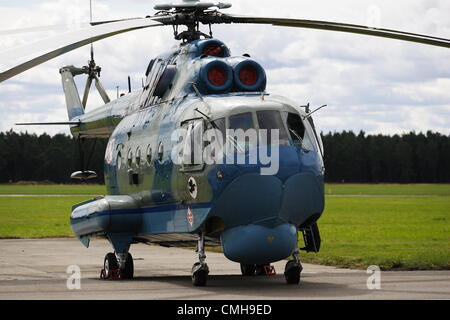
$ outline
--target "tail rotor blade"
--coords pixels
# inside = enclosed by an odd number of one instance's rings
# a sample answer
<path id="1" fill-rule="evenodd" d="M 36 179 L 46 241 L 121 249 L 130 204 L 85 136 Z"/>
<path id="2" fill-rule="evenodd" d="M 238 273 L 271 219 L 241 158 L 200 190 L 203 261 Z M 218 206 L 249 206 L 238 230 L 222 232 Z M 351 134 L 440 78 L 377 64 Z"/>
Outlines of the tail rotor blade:
<path id="1" fill-rule="evenodd" d="M 106 92 L 106 91 L 100 81 L 98 77 L 96 75 L 94 76 L 95 80 L 95 85 L 99 93 L 105 104 L 110 102 L 110 99 Z"/>
<path id="2" fill-rule="evenodd" d="M 83 97 L 82 104 L 84 109 L 86 109 L 87 102 L 90 90 L 90 89 L 92 82 L 92 77 L 88 77 L 86 83 L 84 92 Z"/>

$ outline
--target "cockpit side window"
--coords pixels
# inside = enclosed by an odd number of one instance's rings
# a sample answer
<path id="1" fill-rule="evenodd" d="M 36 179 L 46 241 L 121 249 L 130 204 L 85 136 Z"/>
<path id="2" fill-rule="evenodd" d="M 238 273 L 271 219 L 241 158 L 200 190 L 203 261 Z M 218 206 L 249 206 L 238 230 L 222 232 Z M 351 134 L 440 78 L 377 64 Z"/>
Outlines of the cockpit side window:
<path id="1" fill-rule="evenodd" d="M 307 130 L 299 114 L 291 113 L 289 112 L 287 115 L 287 121 L 286 121 L 289 132 L 294 145 L 298 146 L 307 151 L 316 150 L 315 146 L 315 142 L 314 138 L 309 131 L 313 129 Z"/>
<path id="2" fill-rule="evenodd" d="M 308 117 L 308 121 L 312 128 L 318 144 L 322 156 L 323 158 L 324 153 L 323 144 L 320 133 L 318 133 L 314 122 L 312 116 Z"/>
<path id="3" fill-rule="evenodd" d="M 265 110 L 263 111 L 257 111 L 256 113 L 259 125 L 259 129 L 267 130 L 267 143 L 270 145 L 277 142 L 272 140 L 271 133 L 273 132 L 270 130 L 279 130 L 279 145 L 289 145 L 289 139 L 283 122 L 279 111 L 269 110 Z"/>
<path id="4" fill-rule="evenodd" d="M 151 71 L 153 66 L 155 62 L 155 59 L 152 59 L 149 64 L 146 71 L 145 75 L 148 76 L 150 72 Z"/>
<path id="5" fill-rule="evenodd" d="M 287 125 L 291 138 L 296 145 L 300 145 L 302 144 L 305 132 L 305 128 L 301 119 L 299 115 L 292 113 L 288 113 L 287 118 Z"/>
<path id="6" fill-rule="evenodd" d="M 167 62 L 160 59 L 155 59 L 153 63 L 151 63 L 151 67 L 148 74 L 147 79 L 146 85 L 140 99 L 140 107 L 143 108 L 148 106 L 152 104 L 156 99 L 153 94 L 156 86 L 156 83 L 160 76 L 167 66 Z"/>
<path id="7" fill-rule="evenodd" d="M 218 130 L 222 133 L 222 137 L 223 139 L 225 138 L 226 130 L 226 125 L 225 118 L 221 118 L 211 121 L 213 124 L 211 127 Z"/>

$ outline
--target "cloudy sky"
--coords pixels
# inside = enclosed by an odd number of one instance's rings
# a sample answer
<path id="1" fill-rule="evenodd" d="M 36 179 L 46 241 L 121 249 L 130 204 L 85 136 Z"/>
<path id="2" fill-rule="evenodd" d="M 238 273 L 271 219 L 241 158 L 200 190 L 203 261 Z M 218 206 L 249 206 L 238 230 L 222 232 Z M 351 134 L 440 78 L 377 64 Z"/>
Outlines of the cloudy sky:
<path id="1" fill-rule="evenodd" d="M 213 27 L 214 35 L 227 43 L 235 55 L 248 53 L 266 68 L 268 76 L 268 92 L 287 96 L 301 104 L 309 103 L 314 107 L 327 104 L 327 108 L 320 110 L 314 118 L 323 132 L 350 130 L 389 134 L 431 130 L 450 135 L 450 50 L 394 40 L 333 32 L 267 26 L 229 25 Z M 318 0 L 314 1 L 298 0 L 234 0 L 228 12 L 245 15 L 285 17 L 334 21 L 381 27 L 450 38 L 450 1 L 440 0 Z M 11 130 L 41 133 L 45 131 L 53 134 L 59 132 L 70 133 L 65 127 L 16 127 L 15 122 L 67 121 L 67 115 L 58 69 L 62 66 L 71 64 L 81 66 L 89 59 L 89 47 L 87 46 L 48 62 L 0 84 L 0 131 Z M 21 46 L 52 36 L 81 28 L 89 21 L 89 0 L 1 0 L 0 5 L 0 52 L 17 48 L 19 54 Z M 95 43 L 96 60 L 103 70 L 101 78 L 111 97 L 116 97 L 116 85 L 126 92 L 128 74 L 132 77 L 133 88 L 139 88 L 149 59 L 178 44 L 173 38 L 171 26 L 131 32 Z M 140 0 L 93 0 L 94 21 L 128 17 L 140 17 L 154 13 L 153 5 L 162 1 Z M 4 30 L 41 27 L 56 24 L 52 30 L 8 33 Z M 92 109 L 101 104 L 98 94 L 92 89 L 88 109 Z M 0 62 L 0 70 L 10 67 L 16 62 L 12 59 Z M 79 89 L 85 85 L 79 81 Z"/>

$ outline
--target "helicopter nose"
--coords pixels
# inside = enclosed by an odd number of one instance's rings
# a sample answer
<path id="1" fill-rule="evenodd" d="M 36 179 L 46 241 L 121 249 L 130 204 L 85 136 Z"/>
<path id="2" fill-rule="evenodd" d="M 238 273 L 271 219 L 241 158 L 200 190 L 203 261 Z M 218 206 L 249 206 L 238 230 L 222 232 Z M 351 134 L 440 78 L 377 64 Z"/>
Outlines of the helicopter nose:
<path id="1" fill-rule="evenodd" d="M 296 246 L 297 236 L 296 231 L 299 226 L 311 224 L 319 218 L 324 208 L 324 200 L 323 177 L 322 173 L 316 169 L 316 162 L 313 154 L 298 156 L 294 148 L 280 150 L 280 169 L 276 175 L 262 175 L 256 170 L 257 166 L 223 166 L 218 169 L 222 172 L 220 182 L 212 186 L 217 192 L 209 215 L 220 217 L 224 223 L 224 229 L 221 235 L 222 244 L 225 254 L 230 260 L 250 264 L 261 264 L 280 260 L 291 255 Z M 214 170 L 210 173 L 216 175 Z"/>
<path id="2" fill-rule="evenodd" d="M 260 165 L 221 165 L 210 171 L 209 180 L 214 194 L 211 215 L 220 217 L 224 222 L 226 228 L 255 223 L 276 218 L 288 223 L 298 226 L 308 222 L 323 211 L 324 205 L 323 174 L 315 168 L 315 162 L 312 154 L 299 157 L 295 148 L 280 149 L 280 163 L 278 172 L 274 175 L 260 175 Z"/>

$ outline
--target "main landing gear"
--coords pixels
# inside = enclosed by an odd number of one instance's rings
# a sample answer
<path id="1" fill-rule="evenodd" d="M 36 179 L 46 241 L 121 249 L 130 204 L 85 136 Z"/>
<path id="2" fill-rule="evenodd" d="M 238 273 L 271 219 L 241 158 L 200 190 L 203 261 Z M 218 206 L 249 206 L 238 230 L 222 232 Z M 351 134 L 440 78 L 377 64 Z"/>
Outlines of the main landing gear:
<path id="1" fill-rule="evenodd" d="M 269 265 L 264 265 L 244 264 L 240 264 L 241 271 L 242 275 L 247 276 L 251 276 L 274 275 L 276 274 L 275 269 L 272 265 L 268 264 Z"/>
<path id="2" fill-rule="evenodd" d="M 299 252 L 297 248 L 293 254 L 293 258 L 286 263 L 284 275 L 286 280 L 287 284 L 299 284 L 300 280 L 300 275 L 303 268 L 299 259 Z M 273 275 L 276 274 L 273 266 L 269 265 L 240 264 L 242 275 L 247 276 Z"/>
<path id="3" fill-rule="evenodd" d="M 105 256 L 104 263 L 104 267 L 101 271 L 100 278 L 103 279 L 115 280 L 126 279 L 132 279 L 134 275 L 134 265 L 132 255 L 129 253 L 114 253 L 110 252 Z"/>
<path id="4" fill-rule="evenodd" d="M 193 265 L 192 270 L 192 282 L 194 286 L 205 286 L 207 282 L 207 278 L 209 273 L 209 269 L 208 266 L 205 261 L 206 257 L 204 249 L 204 241 L 205 243 L 204 235 L 202 232 L 200 235 L 199 233 L 197 248 L 196 252 L 198 253 L 199 257 L 199 262 L 197 262 Z"/>

